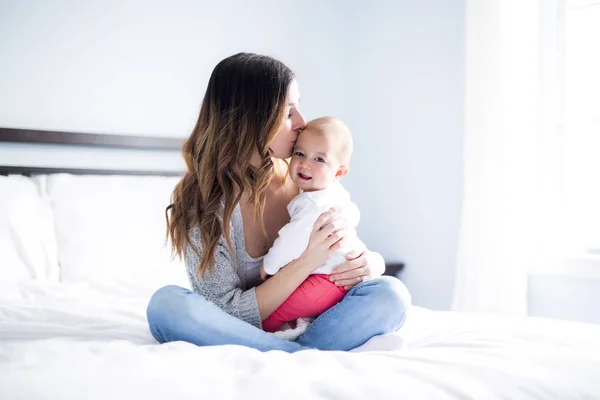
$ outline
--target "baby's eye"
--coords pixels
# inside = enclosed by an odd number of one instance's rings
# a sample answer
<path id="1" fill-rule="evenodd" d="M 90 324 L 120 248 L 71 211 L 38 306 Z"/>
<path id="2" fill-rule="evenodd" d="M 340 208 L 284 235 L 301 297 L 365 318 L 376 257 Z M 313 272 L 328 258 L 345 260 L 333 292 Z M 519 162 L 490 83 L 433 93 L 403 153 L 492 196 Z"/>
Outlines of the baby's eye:
<path id="1" fill-rule="evenodd" d="M 300 157 L 303 157 L 304 156 L 302 152 L 296 152 L 295 151 L 294 156 Z"/>
<path id="2" fill-rule="evenodd" d="M 316 157 L 315 160 L 316 161 L 320 163 L 325 163 L 325 160 L 321 157 Z"/>

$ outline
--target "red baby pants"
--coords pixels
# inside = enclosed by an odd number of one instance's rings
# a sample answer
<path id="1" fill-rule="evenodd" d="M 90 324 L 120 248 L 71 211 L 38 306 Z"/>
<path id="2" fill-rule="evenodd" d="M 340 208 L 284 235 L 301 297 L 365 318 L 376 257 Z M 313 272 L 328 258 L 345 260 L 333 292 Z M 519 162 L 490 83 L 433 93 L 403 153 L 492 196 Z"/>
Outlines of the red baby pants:
<path id="1" fill-rule="evenodd" d="M 316 317 L 338 303 L 344 296 L 347 292 L 343 287 L 335 285 L 330 279 L 330 275 L 326 274 L 312 274 L 268 317 L 262 322 L 263 330 L 269 332 L 275 332 L 286 322 L 290 322 L 302 317 Z"/>

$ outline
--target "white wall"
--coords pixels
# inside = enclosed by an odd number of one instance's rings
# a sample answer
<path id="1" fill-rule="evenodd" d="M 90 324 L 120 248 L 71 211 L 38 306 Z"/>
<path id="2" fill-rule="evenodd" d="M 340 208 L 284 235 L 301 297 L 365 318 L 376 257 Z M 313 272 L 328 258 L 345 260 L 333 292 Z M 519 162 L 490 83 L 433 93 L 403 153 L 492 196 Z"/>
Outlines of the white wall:
<path id="1" fill-rule="evenodd" d="M 308 118 L 324 115 L 337 115 L 346 120 L 355 133 L 356 149 L 351 172 L 345 182 L 362 211 L 360 234 L 371 249 L 379 251 L 390 261 L 405 261 L 407 268 L 403 276 L 417 304 L 444 309 L 450 306 L 457 238 L 462 176 L 461 161 L 464 100 L 464 0 L 345 1 L 341 0 L 264 1 L 107 1 L 101 2 L 8 0 L 0 4 L 0 126 L 87 132 L 184 137 L 192 130 L 212 67 L 223 58 L 239 51 L 263 52 L 281 59 L 297 73 L 302 95 L 301 107 Z M 30 155 L 18 147 L 0 144 L 0 160 L 30 164 L 33 158 L 55 165 L 64 159 L 84 165 L 101 156 L 72 152 L 57 158 L 58 153 Z M 179 166 L 181 161 L 177 154 L 150 161 Z M 121 164 L 141 163 L 126 155 L 116 156 Z"/>
<path id="2" fill-rule="evenodd" d="M 273 1 L 109 1 L 99 2 L 68 0 L 48 2 L 43 0 L 25 2 L 11 0 L 0 2 L 0 126 L 8 127 L 100 133 L 185 137 L 192 131 L 212 68 L 223 58 L 242 50 L 269 54 L 283 60 L 297 72 L 304 91 L 303 100 L 308 116 L 315 116 L 321 113 L 340 114 L 344 108 L 343 29 L 344 19 L 339 17 L 337 9 L 343 2 L 333 1 L 322 4 L 318 1 L 289 2 Z M 176 170 L 184 167 L 179 153 L 161 154 L 146 152 L 136 157 L 129 152 L 88 149 L 84 152 L 67 146 L 50 152 L 45 148 L 27 148 L 18 144 L 0 145 L 0 160 L 7 165 L 29 165 L 98 167 L 100 159 L 107 168 L 135 167 L 139 169 L 153 169 L 152 164 L 161 163 L 161 169 Z M 305 20 L 310 20 L 310 29 L 302 27 Z"/>
<path id="3" fill-rule="evenodd" d="M 342 110 L 344 73 L 342 55 L 345 50 L 341 41 L 343 19 L 336 16 L 335 1 L 321 5 L 319 1 L 288 2 L 274 1 L 167 1 L 160 2 L 124 1 L 84 2 L 73 0 L 48 2 L 43 0 L 23 2 L 3 1 L 0 11 L 0 47 L 3 61 L 0 67 L 0 123 L 5 126 L 90 132 L 186 137 L 193 128 L 208 79 L 215 64 L 226 56 L 243 50 L 265 53 L 281 58 L 297 72 L 305 90 L 314 96 L 305 100 L 309 111 L 327 109 L 337 113 Z M 303 22 L 310 17 L 310 28 L 303 28 Z"/>
<path id="4" fill-rule="evenodd" d="M 437 309 L 449 309 L 451 304 L 462 188 L 462 143 L 464 124 L 465 50 L 464 1 L 429 0 L 410 1 L 372 2 L 366 7 L 355 4 L 353 14 L 356 25 L 350 36 L 353 43 L 349 64 L 355 80 L 351 85 L 348 121 L 354 130 L 356 147 L 352 170 L 346 181 L 362 212 L 363 223 L 359 233 L 365 237 L 370 248 L 377 249 L 390 261 L 404 261 L 407 267 L 401 277 L 411 290 L 414 303 Z"/>
<path id="5" fill-rule="evenodd" d="M 528 312 L 530 316 L 561 319 L 600 324 L 600 310 L 598 306 L 600 299 L 600 278 L 596 270 L 592 276 L 585 277 L 577 276 L 572 273 L 558 274 L 530 274 L 528 281 Z"/>

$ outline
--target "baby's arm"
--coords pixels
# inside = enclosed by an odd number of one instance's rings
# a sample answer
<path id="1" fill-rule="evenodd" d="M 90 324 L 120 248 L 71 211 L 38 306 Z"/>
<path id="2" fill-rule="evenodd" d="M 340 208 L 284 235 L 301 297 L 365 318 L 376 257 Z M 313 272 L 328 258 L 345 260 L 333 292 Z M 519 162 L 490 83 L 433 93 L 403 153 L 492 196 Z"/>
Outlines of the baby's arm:
<path id="1" fill-rule="evenodd" d="M 295 206 L 288 208 L 294 211 L 290 222 L 281 229 L 278 237 L 269 251 L 265 256 L 262 265 L 265 274 L 274 275 L 281 268 L 300 256 L 307 247 L 314 223 L 320 214 L 319 210 L 315 208 L 310 199 L 304 198 L 298 198 L 293 200 Z"/>
<path id="2" fill-rule="evenodd" d="M 269 275 L 274 275 L 282 267 L 286 265 L 293 260 L 298 258 L 307 247 L 313 222 L 308 225 L 308 232 L 305 227 L 306 223 L 306 219 L 300 220 L 292 221 L 284 226 L 279 232 L 279 235 L 271 248 L 265 256 L 262 264 L 264 272 Z"/>
<path id="3" fill-rule="evenodd" d="M 265 281 L 269 276 L 269 274 L 267 274 L 264 268 L 264 260 L 260 265 L 260 277 L 262 281 Z"/>

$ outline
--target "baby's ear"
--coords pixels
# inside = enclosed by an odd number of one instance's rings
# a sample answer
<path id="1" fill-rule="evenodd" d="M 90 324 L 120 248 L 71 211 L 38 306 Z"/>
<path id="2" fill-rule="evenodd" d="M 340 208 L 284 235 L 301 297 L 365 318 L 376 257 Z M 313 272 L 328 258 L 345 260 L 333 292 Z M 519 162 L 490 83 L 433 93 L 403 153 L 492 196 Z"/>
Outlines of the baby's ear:
<path id="1" fill-rule="evenodd" d="M 349 171 L 348 167 L 344 165 L 343 165 L 341 166 L 340 166 L 335 176 L 338 179 L 340 179 L 347 175 Z"/>

